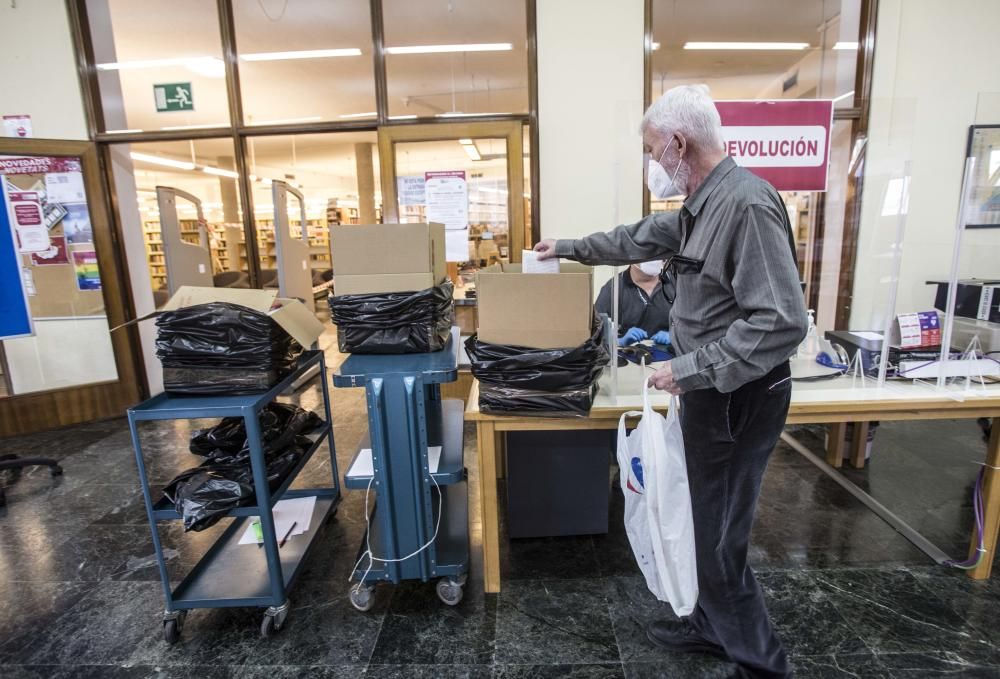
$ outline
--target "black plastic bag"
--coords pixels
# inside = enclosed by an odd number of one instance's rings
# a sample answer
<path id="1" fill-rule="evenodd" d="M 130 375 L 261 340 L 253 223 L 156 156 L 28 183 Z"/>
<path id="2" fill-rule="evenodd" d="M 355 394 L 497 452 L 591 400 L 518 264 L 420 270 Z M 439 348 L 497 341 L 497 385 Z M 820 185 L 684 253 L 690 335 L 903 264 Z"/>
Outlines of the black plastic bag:
<path id="1" fill-rule="evenodd" d="M 288 446 L 297 435 L 311 433 L 323 426 L 324 422 L 317 414 L 294 405 L 280 402 L 272 402 L 261 411 L 258 417 L 265 455 Z M 211 428 L 195 431 L 190 438 L 189 448 L 192 453 L 205 456 L 218 462 L 244 462 L 249 460 L 249 450 L 244 419 L 240 417 L 227 417 Z"/>
<path id="2" fill-rule="evenodd" d="M 185 531 L 201 531 L 215 524 L 233 508 L 253 504 L 256 500 L 255 488 L 251 463 L 224 463 L 210 461 L 198 467 L 182 472 L 165 487 L 163 493 L 182 517 Z M 296 436 L 291 445 L 266 455 L 267 477 L 270 490 L 278 488 L 297 462 L 313 443 L 308 437 Z"/>
<path id="3" fill-rule="evenodd" d="M 156 353 L 169 377 L 165 382 L 166 390 L 187 393 L 251 393 L 269 388 L 293 368 L 304 348 L 268 315 L 240 305 L 221 302 L 212 302 L 160 313 L 156 319 L 157 328 Z M 236 369 L 227 373 L 221 369 Z M 260 386 L 263 379 L 269 382 Z"/>
<path id="4" fill-rule="evenodd" d="M 454 318 L 453 285 L 449 280 L 440 285 L 420 291 L 330 296 L 331 321 L 337 326 L 339 350 L 346 353 L 379 354 L 424 353 L 444 349 L 450 336 Z"/>
<path id="5" fill-rule="evenodd" d="M 609 354 L 603 339 L 603 328 L 600 322 L 595 322 L 591 337 L 578 347 L 559 349 L 535 349 L 486 343 L 479 340 L 476 334 L 466 340 L 465 347 L 471 363 L 471 373 L 483 384 L 539 391 L 577 389 L 587 387 L 595 381 L 609 360 Z"/>
<path id="6" fill-rule="evenodd" d="M 596 382 L 582 387 L 562 390 L 533 390 L 484 384 L 480 383 L 479 398 L 480 411 L 487 414 L 516 415 L 538 417 L 586 417 L 589 413 L 598 390 L 598 386 Z"/>

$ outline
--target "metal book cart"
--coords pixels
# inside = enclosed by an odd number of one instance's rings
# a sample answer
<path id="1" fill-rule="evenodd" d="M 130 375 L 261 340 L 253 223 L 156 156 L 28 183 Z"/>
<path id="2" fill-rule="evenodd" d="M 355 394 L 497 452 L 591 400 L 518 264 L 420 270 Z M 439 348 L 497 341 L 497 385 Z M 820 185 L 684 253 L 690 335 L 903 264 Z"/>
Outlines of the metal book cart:
<path id="1" fill-rule="evenodd" d="M 333 375 L 334 387 L 365 387 L 370 434 L 362 441 L 345 477 L 345 488 L 365 490 L 368 509 L 368 494 L 375 495 L 375 506 L 368 518 L 368 525 L 353 572 L 350 599 L 355 608 L 365 612 L 373 607 L 375 584 L 380 581 L 427 580 L 438 578 L 437 595 L 447 605 L 457 605 L 462 599 L 469 563 L 467 476 L 464 465 L 462 400 L 441 399 L 440 384 L 457 380 L 457 338 L 454 334 L 445 349 L 435 353 L 392 355 L 351 355 Z"/>
<path id="2" fill-rule="evenodd" d="M 179 638 L 187 611 L 191 609 L 231 607 L 267 607 L 260 629 L 262 637 L 268 637 L 282 628 L 289 611 L 288 594 L 326 520 L 336 512 L 341 497 L 338 476 L 328 388 L 325 377 L 325 359 L 322 351 L 306 351 L 300 359 L 297 368 L 266 393 L 238 396 L 183 396 L 164 393 L 128 410 L 128 418 L 158 565 L 165 595 L 164 636 L 167 643 L 175 643 Z M 194 419 L 232 416 L 244 418 L 249 446 L 257 504 L 235 508 L 226 515 L 236 518 L 176 588 L 172 588 L 157 528 L 157 522 L 181 520 L 181 516 L 167 499 L 153 497 L 143 458 L 137 422 L 151 420 Z M 269 488 L 258 416 L 259 412 L 314 366 L 320 369 L 325 419 L 324 425 L 316 434 L 316 440 L 273 493 Z M 289 540 L 279 549 L 280 536 L 276 535 L 272 507 L 282 498 L 317 497 L 307 532 Z M 324 441 L 328 442 L 332 473 L 332 486 L 327 488 L 287 490 Z M 263 536 L 263 548 L 238 544 L 251 518 L 259 516 Z"/>

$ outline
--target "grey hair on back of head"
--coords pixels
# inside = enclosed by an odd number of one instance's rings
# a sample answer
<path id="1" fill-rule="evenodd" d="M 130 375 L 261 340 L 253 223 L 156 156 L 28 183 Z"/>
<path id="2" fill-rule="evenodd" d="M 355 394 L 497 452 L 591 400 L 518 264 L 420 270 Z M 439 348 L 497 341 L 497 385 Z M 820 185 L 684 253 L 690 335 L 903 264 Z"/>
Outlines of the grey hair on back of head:
<path id="1" fill-rule="evenodd" d="M 709 87 L 703 84 L 677 86 L 667 91 L 652 104 L 644 115 L 640 127 L 641 132 L 651 129 L 662 135 L 671 135 L 679 131 L 696 150 L 702 152 L 723 150 L 723 141 L 721 131 L 721 120 L 717 109 L 710 95 Z"/>

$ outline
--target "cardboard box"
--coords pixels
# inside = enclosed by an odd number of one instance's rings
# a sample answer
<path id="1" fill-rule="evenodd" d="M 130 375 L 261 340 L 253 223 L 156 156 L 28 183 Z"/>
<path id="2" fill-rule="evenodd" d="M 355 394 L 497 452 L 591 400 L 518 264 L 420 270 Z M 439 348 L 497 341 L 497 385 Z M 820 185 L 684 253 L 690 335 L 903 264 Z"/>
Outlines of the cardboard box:
<path id="1" fill-rule="evenodd" d="M 339 225 L 330 227 L 330 244 L 334 266 L 334 295 L 340 295 L 419 291 L 438 285 L 447 275 L 445 255 L 445 230 L 443 224 L 419 224 Z"/>
<path id="2" fill-rule="evenodd" d="M 521 272 L 521 264 L 502 263 L 479 271 L 477 275 L 478 321 L 478 333 L 481 340 L 489 343 L 542 349 L 575 347 L 585 342 L 592 334 L 593 305 L 592 272 L 590 268 L 576 263 L 561 263 L 559 274 L 526 274 Z"/>
<path id="3" fill-rule="evenodd" d="M 222 302 L 240 305 L 268 315 L 304 348 L 308 349 L 324 333 L 324 326 L 308 308 L 298 300 L 277 298 L 277 289 L 249 289 L 181 286 L 160 311 L 171 311 L 195 305 L 213 302 Z M 119 327 L 130 325 L 155 316 L 158 311 L 142 318 L 134 320 Z"/>

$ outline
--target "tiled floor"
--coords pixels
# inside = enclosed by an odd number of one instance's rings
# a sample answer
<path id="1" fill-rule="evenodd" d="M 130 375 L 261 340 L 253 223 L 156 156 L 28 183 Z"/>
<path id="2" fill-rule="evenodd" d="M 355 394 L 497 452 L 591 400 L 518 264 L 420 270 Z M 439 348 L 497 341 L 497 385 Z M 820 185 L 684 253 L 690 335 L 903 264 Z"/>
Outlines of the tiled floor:
<path id="1" fill-rule="evenodd" d="M 181 643 L 170 647 L 161 640 L 162 595 L 125 422 L 116 420 L 0 442 L 0 453 L 45 454 L 61 458 L 66 475 L 54 480 L 42 469 L 0 479 L 7 486 L 8 507 L 0 512 L 0 678 L 137 677 L 183 678 L 248 677 L 494 677 L 498 678 L 725 677 L 733 668 L 709 657 L 668 655 L 645 642 L 645 623 L 670 614 L 650 596 L 637 572 L 622 528 L 621 494 L 614 492 L 610 534 L 591 537 L 503 541 L 504 591 L 498 596 L 482 594 L 476 483 L 472 487 L 473 574 L 463 604 L 451 609 L 438 602 L 430 583 L 379 587 L 375 609 L 361 614 L 349 606 L 347 577 L 364 527 L 362 492 L 348 490 L 337 519 L 329 524 L 292 597 L 293 607 L 285 630 L 271 640 L 258 638 L 259 611 L 241 609 L 198 611 L 189 616 Z M 774 619 L 801 677 L 1000 677 L 1000 581 L 979 584 L 933 563 L 790 448 L 779 445 L 765 479 L 752 555 Z M 969 491 L 984 447 L 974 422 L 884 424 L 877 434 L 875 458 L 867 471 L 847 473 L 943 548 L 964 556 L 971 517 Z M 143 428 L 154 486 L 198 461 L 184 449 L 194 423 L 152 424 Z M 361 389 L 333 391 L 339 462 L 343 471 L 366 427 Z M 187 535 L 172 525 L 162 532 L 174 577 L 190 568 L 221 528 Z M 330 476 L 329 458 L 319 454 L 308 466 L 299 485 L 319 485 Z M 797 428 L 799 439 L 817 451 L 822 443 L 818 428 Z M 476 437 L 467 429 L 467 460 L 472 463 Z M 300 397 L 306 407 L 317 406 L 313 387 Z"/>

